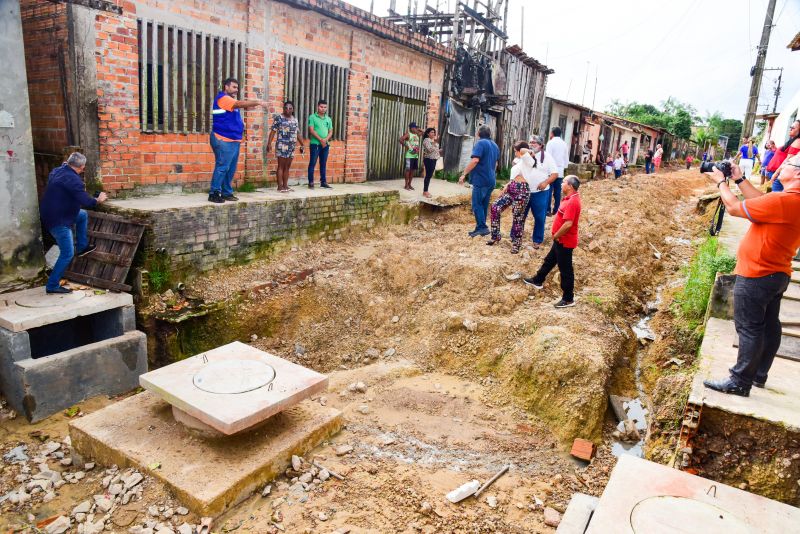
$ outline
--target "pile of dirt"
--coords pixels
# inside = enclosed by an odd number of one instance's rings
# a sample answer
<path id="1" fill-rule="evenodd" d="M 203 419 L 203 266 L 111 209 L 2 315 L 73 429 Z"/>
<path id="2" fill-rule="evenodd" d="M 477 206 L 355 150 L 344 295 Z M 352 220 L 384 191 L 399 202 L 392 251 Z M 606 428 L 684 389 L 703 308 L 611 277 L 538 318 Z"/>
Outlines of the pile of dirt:
<path id="1" fill-rule="evenodd" d="M 478 379 L 488 375 L 496 380 L 498 398 L 516 400 L 545 421 L 567 442 L 576 436 L 599 439 L 609 375 L 624 347 L 631 348 L 627 317 L 642 310 L 651 288 L 662 275 L 673 245 L 668 240 L 687 224 L 675 210 L 684 198 L 687 211 L 694 205 L 688 200 L 705 181 L 694 172 L 677 172 L 672 174 L 590 182 L 580 189 L 584 209 L 581 221 L 582 244 L 574 253 L 578 307 L 555 311 L 550 304 L 560 296 L 556 272 L 541 292 L 530 292 L 519 277 L 535 273 L 548 249 L 528 248 L 513 256 L 507 239 L 493 247 L 486 247 L 483 240 L 467 238 L 472 215 L 463 207 L 430 219 L 418 219 L 407 226 L 383 228 L 340 242 L 312 243 L 268 261 L 221 270 L 195 281 L 189 291 L 207 301 L 227 301 L 235 303 L 197 330 L 211 333 L 209 343 L 219 344 L 221 338 L 251 340 L 257 346 L 324 372 L 373 362 L 371 355 L 391 350 L 425 368 L 442 370 Z M 297 284 L 280 286 L 264 292 L 252 288 L 302 269 L 314 273 Z M 568 333 L 551 337 L 547 351 L 539 350 L 534 334 L 548 327 L 561 327 Z M 511 225 L 508 213 L 503 220 L 505 231 Z M 188 337 L 196 341 L 203 336 L 197 331 Z"/>

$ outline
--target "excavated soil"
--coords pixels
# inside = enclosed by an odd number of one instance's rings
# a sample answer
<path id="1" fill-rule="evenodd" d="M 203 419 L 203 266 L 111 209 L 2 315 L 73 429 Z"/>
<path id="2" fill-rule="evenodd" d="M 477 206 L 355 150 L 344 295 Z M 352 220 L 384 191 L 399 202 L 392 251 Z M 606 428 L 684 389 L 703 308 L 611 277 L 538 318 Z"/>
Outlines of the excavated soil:
<path id="1" fill-rule="evenodd" d="M 276 522 L 287 532 L 332 532 L 339 528 L 362 532 L 552 532 L 543 522 L 543 505 L 563 511 L 573 491 L 600 495 L 615 459 L 601 438 L 613 428 L 605 410 L 616 366 L 629 366 L 638 344 L 629 326 L 654 297 L 657 286 L 678 276 L 692 249 L 674 238 L 699 227 L 691 208 L 707 182 L 694 171 L 589 182 L 582 189 L 581 245 L 574 254 L 577 306 L 557 311 L 551 304 L 560 297 L 556 272 L 541 291 L 529 290 L 518 277 L 533 275 L 548 249 L 529 249 L 512 256 L 507 238 L 493 248 L 466 236 L 473 219 L 464 207 L 417 219 L 407 226 L 382 228 L 337 242 L 310 243 L 269 260 L 221 270 L 192 283 L 178 301 L 186 297 L 214 304 L 217 312 L 169 325 L 172 343 L 184 352 L 210 348 L 237 338 L 295 362 L 331 374 L 331 389 L 323 401 L 344 411 L 349 423 L 333 442 L 320 445 L 310 456 L 346 477 L 343 481 L 330 479 L 300 500 L 288 488 L 287 480 L 277 480 L 268 499 L 255 495 L 216 521 L 222 531 L 277 532 Z M 474 478 L 484 481 L 505 464 L 512 469 L 480 498 L 453 505 L 444 500 L 445 493 Z M 574 436 L 599 442 L 598 456 L 589 465 L 569 458 L 566 452 Z M 29 511 L 39 518 L 38 510 L 5 504 L 0 527 L 23 524 Z M 143 509 L 168 499 L 155 481 L 148 481 L 154 489 L 145 492 Z M 2 452 L 32 439 L 15 431 L 4 436 Z M 13 488 L 18 468 L 4 465 L 0 478 L 3 489 Z M 154 298 L 140 313 L 151 318 L 164 310 L 166 298 Z M 66 420 L 58 417 L 51 433 L 66 436 Z M 348 383 L 365 381 L 367 393 L 349 392 Z M 333 450 L 346 443 L 354 450 L 338 457 Z M 503 214 L 504 237 L 510 228 L 510 213 Z"/>

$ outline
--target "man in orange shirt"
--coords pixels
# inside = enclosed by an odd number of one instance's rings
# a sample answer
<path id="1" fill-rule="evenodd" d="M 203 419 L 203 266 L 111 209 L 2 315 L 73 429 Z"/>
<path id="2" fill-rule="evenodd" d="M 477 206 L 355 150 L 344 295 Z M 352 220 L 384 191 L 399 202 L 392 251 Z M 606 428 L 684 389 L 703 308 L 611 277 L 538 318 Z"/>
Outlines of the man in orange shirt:
<path id="1" fill-rule="evenodd" d="M 239 200 L 233 195 L 232 182 L 237 166 L 241 141 L 243 136 L 244 124 L 239 110 L 260 107 L 266 109 L 268 105 L 266 101 L 244 100 L 237 100 L 239 84 L 235 78 L 228 78 L 223 83 L 223 91 L 219 92 L 213 100 L 212 113 L 212 132 L 210 136 L 210 143 L 215 156 L 215 166 L 212 177 L 208 200 L 217 203 Z"/>
<path id="2" fill-rule="evenodd" d="M 781 299 L 789 284 L 792 271 L 792 259 L 800 244 L 800 156 L 794 156 L 785 162 L 781 178 L 785 188 L 783 192 L 764 194 L 745 179 L 737 165 L 732 165 L 732 176 L 744 197 L 743 202 L 731 191 L 722 172 L 715 168 L 712 176 L 721 192 L 721 199 L 730 215 L 749 219 L 751 225 L 738 248 L 734 294 L 734 319 L 739 341 L 737 362 L 730 370 L 730 376 L 725 379 L 703 381 L 706 387 L 725 393 L 748 397 L 752 386 L 764 388 L 774 358 L 780 345 L 782 329 L 779 317 Z"/>

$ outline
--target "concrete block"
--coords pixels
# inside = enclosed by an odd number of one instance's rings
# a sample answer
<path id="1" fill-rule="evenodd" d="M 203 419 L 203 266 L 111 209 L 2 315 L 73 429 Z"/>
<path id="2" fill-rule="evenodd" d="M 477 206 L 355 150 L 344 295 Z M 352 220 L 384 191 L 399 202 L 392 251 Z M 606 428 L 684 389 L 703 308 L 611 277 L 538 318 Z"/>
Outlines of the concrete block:
<path id="1" fill-rule="evenodd" d="M 580 493 L 576 493 L 572 497 L 568 504 L 567 508 L 562 517 L 556 532 L 560 534 L 583 534 L 586 530 L 592 515 L 600 500 L 596 497 Z"/>
<path id="2" fill-rule="evenodd" d="M 139 375 L 147 371 L 146 334 L 134 330 L 117 337 L 101 341 L 42 358 L 14 362 L 14 371 L 21 385 L 14 397 L 7 399 L 14 408 L 25 415 L 29 421 L 35 422 L 93 396 L 119 394 L 137 388 Z"/>
<path id="3" fill-rule="evenodd" d="M 325 392 L 329 380 L 326 376 L 240 342 L 234 342 L 150 372 L 140 377 L 142 387 L 154 392 L 183 412 L 223 434 L 230 435 L 247 429 L 315 394 Z"/>
<path id="4" fill-rule="evenodd" d="M 642 532 L 702 532 L 706 534 L 725 534 L 751 532 L 778 534 L 797 531 L 800 520 L 800 509 L 714 481 L 628 455 L 621 455 L 591 519 L 586 534 L 605 534 L 609 533 L 630 534 Z"/>
<path id="5" fill-rule="evenodd" d="M 144 392 L 121 401 L 70 423 L 70 435 L 75 451 L 84 458 L 91 458 L 103 465 L 117 465 L 124 468 L 135 467 L 163 481 L 183 504 L 199 515 L 217 516 L 279 475 L 291 464 L 291 455 L 303 455 L 339 431 L 344 422 L 340 411 L 307 401 L 269 418 L 262 426 L 238 435 L 215 439 L 199 438 L 173 419 L 170 405 L 151 392 Z M 154 461 L 158 462 L 159 468 L 153 468 Z"/>
<path id="6" fill-rule="evenodd" d="M 27 331 L 16 332 L 0 327 L 0 354 L 0 358 L 5 359 L 8 355 L 10 361 L 15 361 L 27 359 L 31 358 L 31 352 L 29 336 Z"/>
<path id="7" fill-rule="evenodd" d="M 44 286 L 26 290 L 4 294 L 0 298 L 5 305 L 0 308 L 0 327 L 16 332 L 97 313 L 116 308 L 133 304 L 132 295 L 125 293 L 117 293 L 107 292 L 99 295 L 87 290 L 79 290 L 67 295 L 46 295 Z"/>

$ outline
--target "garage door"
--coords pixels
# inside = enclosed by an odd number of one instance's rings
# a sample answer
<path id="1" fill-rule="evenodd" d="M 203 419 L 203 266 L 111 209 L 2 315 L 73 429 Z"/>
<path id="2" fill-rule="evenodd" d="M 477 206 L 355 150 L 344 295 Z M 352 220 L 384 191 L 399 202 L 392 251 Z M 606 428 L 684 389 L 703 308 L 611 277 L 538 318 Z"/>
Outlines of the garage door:
<path id="1" fill-rule="evenodd" d="M 426 104 L 428 91 L 425 89 L 373 76 L 368 147 L 367 176 L 368 180 L 394 179 L 402 177 L 404 161 L 404 149 L 397 141 L 405 133 L 410 122 L 416 122 L 421 128 L 425 129 Z"/>

